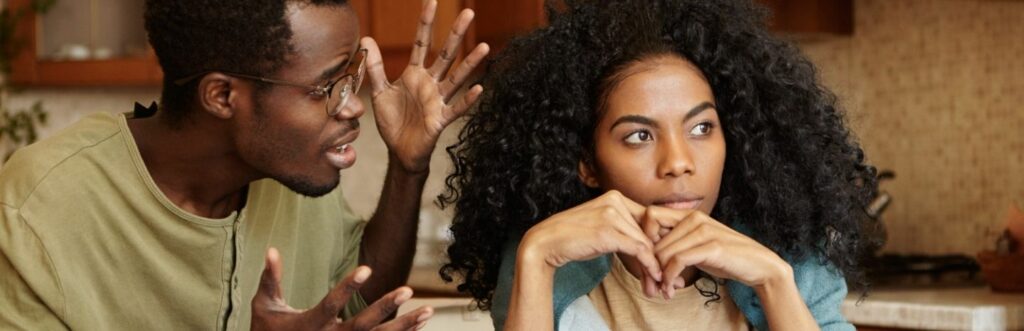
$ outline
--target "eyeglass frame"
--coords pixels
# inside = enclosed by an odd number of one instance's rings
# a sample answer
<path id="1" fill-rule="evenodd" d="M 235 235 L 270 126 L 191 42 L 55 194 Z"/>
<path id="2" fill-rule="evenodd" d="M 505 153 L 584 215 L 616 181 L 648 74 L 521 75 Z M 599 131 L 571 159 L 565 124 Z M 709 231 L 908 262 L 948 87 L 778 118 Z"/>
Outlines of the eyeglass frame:
<path id="1" fill-rule="evenodd" d="M 334 117 L 340 112 L 351 95 L 357 94 L 365 77 L 366 70 L 365 66 L 368 50 L 364 48 L 360 48 L 356 52 L 362 55 L 359 65 L 355 73 L 347 73 L 336 80 L 330 81 L 323 85 L 311 85 L 280 80 L 258 76 L 219 70 L 209 70 L 198 73 L 173 81 L 176 86 L 182 86 L 191 81 L 204 75 L 214 72 L 219 72 L 231 76 L 259 81 L 270 84 L 312 89 L 311 93 L 316 93 L 320 95 L 326 96 L 325 103 L 325 111 L 329 117 Z M 343 86 L 343 90 L 339 93 L 346 93 L 339 96 L 341 100 L 333 112 L 330 108 L 330 100 L 333 90 L 337 84 L 346 79 L 351 79 L 350 83 Z"/>

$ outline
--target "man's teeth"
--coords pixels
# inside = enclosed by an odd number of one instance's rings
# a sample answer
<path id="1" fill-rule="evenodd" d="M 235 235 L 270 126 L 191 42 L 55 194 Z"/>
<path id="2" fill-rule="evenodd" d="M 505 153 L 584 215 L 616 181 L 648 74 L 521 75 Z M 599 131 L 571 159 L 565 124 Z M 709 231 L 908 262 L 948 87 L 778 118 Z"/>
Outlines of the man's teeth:
<path id="1" fill-rule="evenodd" d="M 346 144 L 338 146 L 337 145 L 336 150 L 337 152 L 341 153 L 345 152 L 349 148 L 349 144 Z"/>

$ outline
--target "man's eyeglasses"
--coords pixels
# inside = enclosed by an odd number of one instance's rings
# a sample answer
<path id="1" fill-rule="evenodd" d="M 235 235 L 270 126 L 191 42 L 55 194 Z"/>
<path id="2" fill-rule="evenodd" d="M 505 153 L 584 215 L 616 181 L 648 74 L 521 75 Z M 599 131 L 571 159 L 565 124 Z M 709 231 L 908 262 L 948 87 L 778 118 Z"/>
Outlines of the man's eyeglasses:
<path id="1" fill-rule="evenodd" d="M 195 79 L 211 72 L 220 72 L 232 76 L 259 81 L 271 84 L 311 89 L 310 94 L 320 97 L 326 97 L 325 103 L 327 116 L 333 117 L 337 115 L 351 96 L 358 93 L 363 79 L 365 75 L 365 61 L 367 53 L 367 49 L 359 49 L 353 58 L 349 63 L 359 63 L 355 72 L 350 72 L 334 81 L 329 81 L 323 85 L 310 85 L 279 80 L 256 76 L 238 73 L 215 70 L 202 72 L 174 81 L 175 85 L 181 86 Z M 340 88 L 335 88 L 340 83 Z"/>

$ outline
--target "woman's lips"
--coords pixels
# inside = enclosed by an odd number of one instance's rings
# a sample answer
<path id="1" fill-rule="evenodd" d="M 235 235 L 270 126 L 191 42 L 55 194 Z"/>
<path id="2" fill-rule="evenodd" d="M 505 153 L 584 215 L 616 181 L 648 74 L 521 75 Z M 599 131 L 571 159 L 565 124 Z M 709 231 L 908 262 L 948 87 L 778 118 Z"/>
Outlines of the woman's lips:
<path id="1" fill-rule="evenodd" d="M 655 205 L 675 209 L 697 209 L 704 200 L 703 196 L 694 193 L 690 193 L 676 193 L 665 197 L 654 202 Z"/>
<path id="2" fill-rule="evenodd" d="M 695 199 L 693 200 L 677 201 L 656 203 L 656 205 L 672 209 L 687 210 L 697 209 L 697 208 L 701 203 L 704 199 Z"/>

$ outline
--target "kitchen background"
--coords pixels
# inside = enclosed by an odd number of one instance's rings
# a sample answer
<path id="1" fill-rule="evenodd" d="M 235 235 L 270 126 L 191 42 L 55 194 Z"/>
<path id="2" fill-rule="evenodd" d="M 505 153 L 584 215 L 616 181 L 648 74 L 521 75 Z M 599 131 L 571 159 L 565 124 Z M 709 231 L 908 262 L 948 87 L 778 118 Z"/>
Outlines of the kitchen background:
<path id="1" fill-rule="evenodd" d="M 1010 205 L 1024 206 L 1024 22 L 1024 1 L 940 0 L 856 0 L 854 6 L 852 35 L 794 35 L 800 46 L 819 67 L 824 83 L 837 93 L 870 162 L 880 169 L 894 170 L 896 178 L 881 184 L 894 198 L 882 217 L 889 236 L 884 252 L 937 254 L 958 253 L 971 255 L 994 244 Z M 158 100 L 158 87 L 31 87 L 6 99 L 7 108 L 21 109 L 41 99 L 49 114 L 48 123 L 39 130 L 44 138 L 92 112 L 129 112 L 133 103 Z M 364 131 L 355 145 L 360 158 L 353 168 L 343 172 L 343 187 L 355 210 L 365 216 L 371 213 L 378 197 L 387 154 L 373 124 L 372 111 L 362 118 Z M 424 240 L 440 240 L 448 216 L 432 203 L 441 189 L 450 165 L 442 147 L 437 149 L 432 160 L 432 173 L 423 198 Z M 69 14 L 69 1 L 62 1 L 45 18 L 42 24 L 72 24 L 67 20 L 51 19 Z M 441 1 L 440 22 L 450 22 L 458 7 L 457 1 Z M 411 36 L 396 35 L 390 43 L 399 53 Z M 451 126 L 438 146 L 448 146 L 459 129 Z M 139 6 L 115 7 L 123 10 L 112 17 L 122 17 Z M 386 11 L 389 4 L 364 9 Z M 123 18 L 110 24 L 129 24 L 133 21 Z M 53 42 L 42 47 L 55 50 L 61 47 Z M 112 30 L 95 33 L 101 37 L 113 34 Z M 119 32 L 137 40 L 138 30 L 134 34 Z M 489 18 L 478 14 L 477 24 Z M 398 64 L 389 66 L 389 71 L 400 69 Z"/>
<path id="2" fill-rule="evenodd" d="M 898 258 L 882 263 L 899 269 L 897 278 L 905 289 L 875 291 L 863 305 L 855 292 L 844 302 L 843 313 L 856 324 L 917 329 L 1002 329 L 1024 327 L 1024 296 L 992 293 L 977 278 L 973 258 L 980 250 L 993 249 L 1012 205 L 1024 209 L 1024 0 L 760 0 L 776 12 L 772 30 L 794 41 L 819 67 L 823 83 L 836 93 L 871 163 L 896 175 L 880 185 L 893 199 L 881 215 L 888 239 L 881 252 Z M 40 100 L 49 117 L 46 124 L 38 128 L 41 137 L 49 136 L 92 112 L 131 112 L 134 101 L 147 104 L 159 98 L 160 70 L 144 44 L 140 0 L 59 0 L 49 13 L 18 25 L 29 36 L 27 52 L 13 62 L 14 73 L 6 78 L 25 88 L 18 91 L 0 91 L 4 110 L 27 109 Z M 447 129 L 434 153 L 429 177 L 422 201 L 418 256 L 410 283 L 418 293 L 451 295 L 450 287 L 440 284 L 435 272 L 442 261 L 450 215 L 433 203 L 451 166 L 443 147 L 453 142 L 461 122 Z M 542 0 L 439 0 L 435 50 L 461 7 L 476 8 L 478 17 L 467 37 L 467 45 L 484 40 L 498 49 L 509 36 L 543 24 Z M 389 76 L 396 77 L 407 60 L 419 7 L 418 0 L 349 0 L 360 16 L 362 32 L 374 36 L 382 47 Z M 361 120 L 363 132 L 355 144 L 359 159 L 353 168 L 342 172 L 342 187 L 355 212 L 369 218 L 379 197 L 387 154 L 369 110 Z M 466 309 L 468 298 L 423 300 L 405 310 L 429 303 L 439 312 L 430 326 L 439 330 L 477 330 L 490 325 L 486 314 Z M 930 279 L 928 290 L 908 290 L 921 274 Z M 37 0 L 0 0 L 0 7 L 16 8 Z M 950 279 L 966 289 L 934 290 Z M 10 139 L 0 138 L 0 152 L 12 148 Z M 954 278 L 933 272 L 951 268 Z M 365 85 L 361 97 L 370 105 Z M 914 271 L 924 261 L 928 271 Z M 927 256 L 924 260 L 904 257 L 913 255 Z M 955 254 L 953 261 L 941 256 Z"/>

